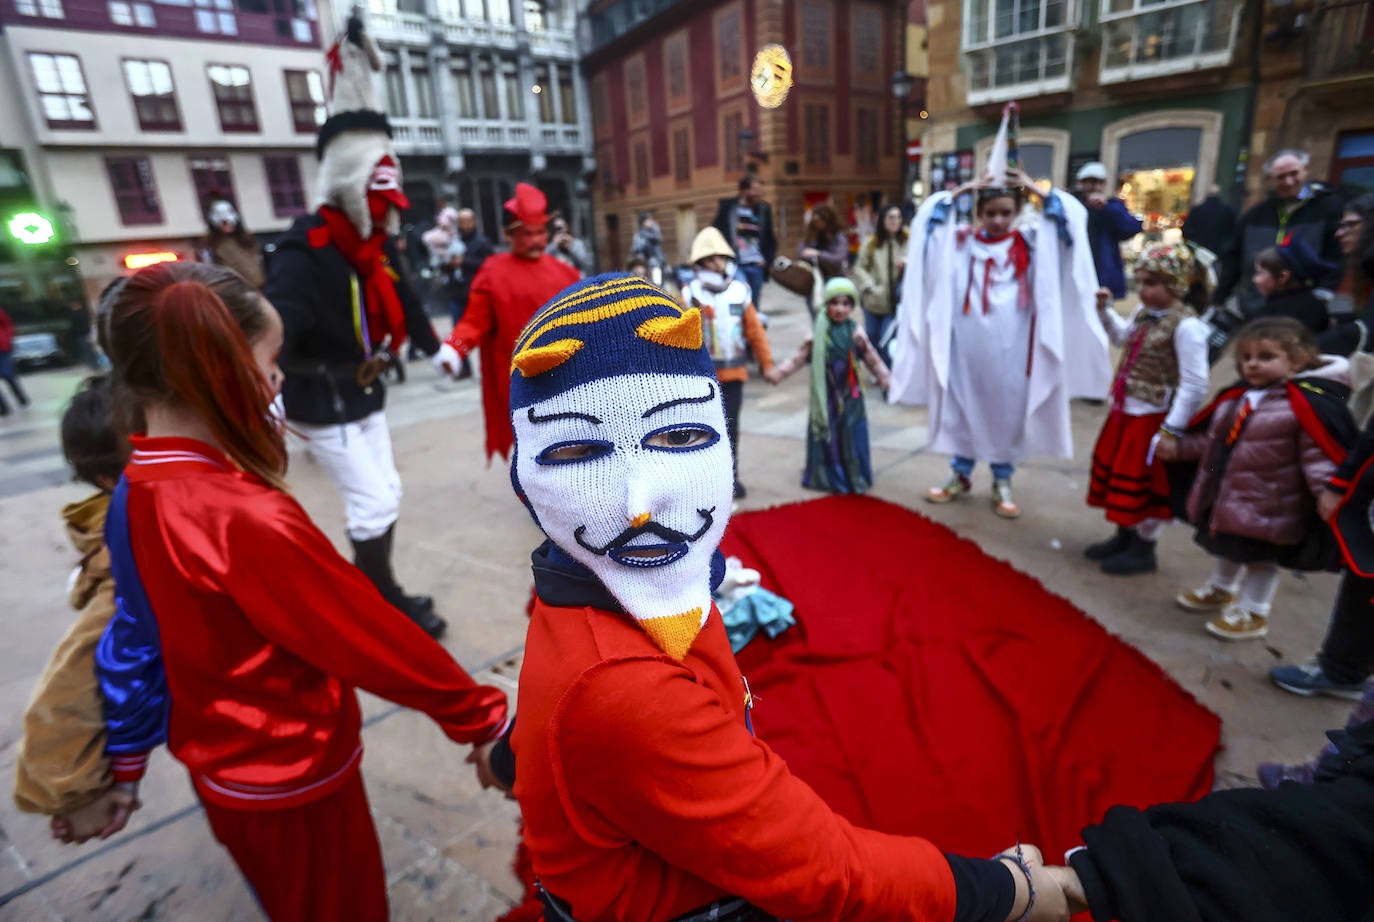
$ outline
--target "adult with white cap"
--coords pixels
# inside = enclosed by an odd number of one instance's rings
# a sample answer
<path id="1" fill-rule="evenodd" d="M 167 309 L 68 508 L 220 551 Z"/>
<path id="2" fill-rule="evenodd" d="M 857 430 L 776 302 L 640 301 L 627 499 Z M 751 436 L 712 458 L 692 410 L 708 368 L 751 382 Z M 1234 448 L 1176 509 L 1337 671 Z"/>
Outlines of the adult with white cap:
<path id="1" fill-rule="evenodd" d="M 1142 231 L 1142 224 L 1129 211 L 1121 199 L 1107 194 L 1108 174 L 1104 164 L 1095 161 L 1084 164 L 1076 174 L 1077 196 L 1087 209 L 1087 236 L 1100 286 L 1109 289 L 1115 298 L 1123 298 L 1126 294 L 1124 265 L 1120 245 Z"/>

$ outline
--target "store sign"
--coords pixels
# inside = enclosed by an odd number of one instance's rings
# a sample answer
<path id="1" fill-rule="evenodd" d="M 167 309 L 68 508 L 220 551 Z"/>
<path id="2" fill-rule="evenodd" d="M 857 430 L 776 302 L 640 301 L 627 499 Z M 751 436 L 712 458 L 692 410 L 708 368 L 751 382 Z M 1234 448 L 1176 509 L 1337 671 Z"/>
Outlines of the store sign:
<path id="1" fill-rule="evenodd" d="M 793 84 L 792 72 L 793 68 L 790 56 L 783 46 L 775 44 L 769 44 L 760 49 L 755 58 L 751 72 L 751 87 L 758 103 L 762 108 L 773 109 L 780 107 L 786 100 Z"/>
<path id="2" fill-rule="evenodd" d="M 130 270 L 136 270 L 161 263 L 178 261 L 180 257 L 176 252 L 168 251 L 158 251 L 154 252 L 134 253 L 124 256 L 123 265 Z"/>
<path id="3" fill-rule="evenodd" d="M 53 223 L 43 215 L 32 212 L 26 212 L 14 216 L 8 223 L 9 233 L 22 244 L 31 245 L 43 245 L 55 239 L 56 233 Z"/>

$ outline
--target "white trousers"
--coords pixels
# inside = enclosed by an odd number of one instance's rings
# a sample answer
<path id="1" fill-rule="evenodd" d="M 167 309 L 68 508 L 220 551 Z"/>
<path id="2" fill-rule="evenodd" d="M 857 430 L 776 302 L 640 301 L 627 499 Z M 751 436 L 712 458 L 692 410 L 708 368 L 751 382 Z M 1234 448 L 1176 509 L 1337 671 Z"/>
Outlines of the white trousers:
<path id="1" fill-rule="evenodd" d="M 1239 589 L 1240 595 L 1238 601 L 1239 607 L 1252 614 L 1268 616 L 1278 587 L 1280 574 L 1277 565 L 1272 562 L 1260 562 L 1245 564 L 1237 563 L 1217 557 L 1215 561 L 1213 573 L 1208 582 L 1211 587 L 1234 593 Z"/>
<path id="2" fill-rule="evenodd" d="M 394 463 L 388 424 L 383 411 L 378 411 L 360 420 L 344 424 L 320 425 L 297 423 L 291 424 L 306 440 L 311 457 L 323 467 L 344 498 L 348 535 L 352 540 L 363 541 L 381 537 L 398 519 L 402 491 L 400 477 Z"/>

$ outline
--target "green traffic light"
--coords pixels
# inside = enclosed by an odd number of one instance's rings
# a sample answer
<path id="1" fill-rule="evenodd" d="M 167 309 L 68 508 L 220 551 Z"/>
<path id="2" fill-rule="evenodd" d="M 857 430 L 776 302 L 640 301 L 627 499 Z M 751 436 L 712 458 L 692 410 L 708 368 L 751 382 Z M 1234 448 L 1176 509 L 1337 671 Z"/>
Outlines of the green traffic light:
<path id="1" fill-rule="evenodd" d="M 50 242 L 55 238 L 56 234 L 53 222 L 42 214 L 31 212 L 16 214 L 8 223 L 8 229 L 10 234 L 21 243 L 27 245 L 42 245 Z"/>

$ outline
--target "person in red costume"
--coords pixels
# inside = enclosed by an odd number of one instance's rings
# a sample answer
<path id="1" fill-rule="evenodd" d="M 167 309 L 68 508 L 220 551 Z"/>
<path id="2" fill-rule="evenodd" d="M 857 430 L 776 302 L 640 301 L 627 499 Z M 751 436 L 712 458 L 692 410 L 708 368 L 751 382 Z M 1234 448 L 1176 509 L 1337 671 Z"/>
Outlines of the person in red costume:
<path id="1" fill-rule="evenodd" d="M 283 328 L 272 306 L 227 267 L 174 262 L 144 269 L 130 278 L 112 304 L 108 325 L 114 380 L 124 418 L 138 420 L 131 459 L 110 501 L 105 530 L 115 584 L 116 610 L 96 650 L 96 669 L 105 703 L 106 747 L 116 782 L 133 804 L 149 751 L 163 740 L 188 770 L 212 831 L 236 861 L 268 917 L 277 922 L 384 922 L 388 917 L 383 861 L 359 770 L 361 716 L 354 686 L 428 714 L 451 740 L 476 746 L 472 760 L 482 766 L 508 722 L 505 694 L 474 680 L 416 624 L 400 619 L 365 575 L 342 558 L 283 485 L 287 458 L 282 422 L 269 410 L 283 377 L 277 365 Z"/>
<path id="2" fill-rule="evenodd" d="M 481 350 L 481 382 L 486 433 L 485 448 L 488 460 L 498 454 L 506 458 L 513 442 L 509 418 L 509 383 L 510 363 L 516 336 L 535 312 L 556 294 L 579 280 L 579 271 L 544 252 L 548 244 L 547 198 L 537 187 L 524 183 L 517 183 L 514 197 L 505 203 L 505 232 L 511 250 L 488 258 L 472 282 L 466 313 L 433 359 L 437 368 L 454 377 L 460 372 L 464 358 L 474 347 Z"/>
<path id="3" fill-rule="evenodd" d="M 533 555 L 536 595 L 519 684 L 519 716 L 509 740 L 526 841 L 549 922 L 761 922 L 786 918 L 795 922 L 1036 922 L 1068 919 L 1061 869 L 1047 869 L 1031 846 L 992 861 L 947 855 L 927 840 L 860 829 L 837 814 L 751 729 L 751 695 L 734 657 L 711 591 L 725 573 L 718 547 L 731 511 L 734 475 L 719 382 L 703 336 L 702 315 L 637 277 L 604 274 L 565 291 L 535 314 L 516 341 L 510 374 L 514 485 L 548 539 Z"/>

